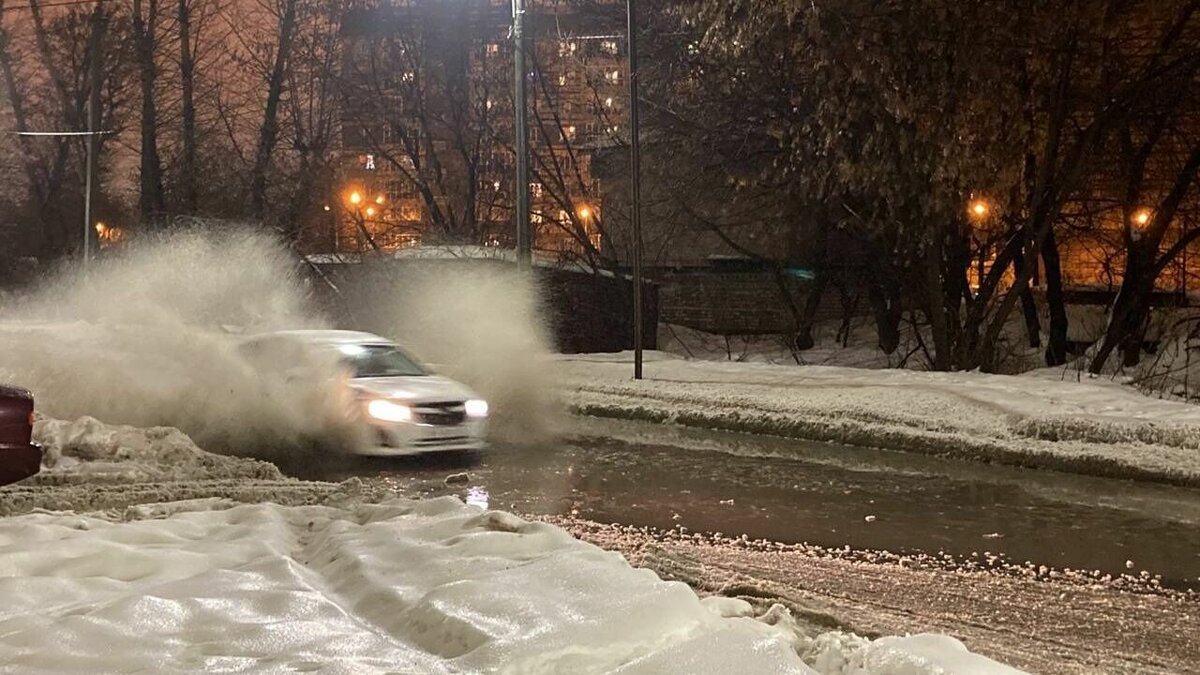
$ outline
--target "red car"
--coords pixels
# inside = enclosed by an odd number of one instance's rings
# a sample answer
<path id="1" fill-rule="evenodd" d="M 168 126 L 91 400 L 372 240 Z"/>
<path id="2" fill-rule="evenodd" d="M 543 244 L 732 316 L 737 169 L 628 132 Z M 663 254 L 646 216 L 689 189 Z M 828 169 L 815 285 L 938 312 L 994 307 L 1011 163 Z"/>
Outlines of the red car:
<path id="1" fill-rule="evenodd" d="M 0 385 L 0 486 L 25 479 L 39 472 L 42 458 L 42 448 L 32 440 L 34 399 L 31 393 L 21 388 Z"/>

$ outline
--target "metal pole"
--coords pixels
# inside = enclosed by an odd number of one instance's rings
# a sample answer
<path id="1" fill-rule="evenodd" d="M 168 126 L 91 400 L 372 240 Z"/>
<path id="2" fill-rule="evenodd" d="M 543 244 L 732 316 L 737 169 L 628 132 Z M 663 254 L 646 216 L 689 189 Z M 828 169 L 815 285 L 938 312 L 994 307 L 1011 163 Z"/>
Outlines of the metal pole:
<path id="1" fill-rule="evenodd" d="M 102 5 L 98 2 L 91 17 L 91 28 L 89 38 L 89 97 L 87 105 L 88 121 L 88 134 L 86 144 L 85 206 L 83 229 L 83 268 L 88 269 L 91 253 L 92 205 L 97 182 L 98 142 L 101 113 L 101 90 L 103 82 L 102 72 L 104 19 Z"/>
<path id="2" fill-rule="evenodd" d="M 517 201 L 516 208 L 517 260 L 519 270 L 528 271 L 532 265 L 532 236 L 530 215 L 526 90 L 525 42 L 523 21 L 525 12 L 524 0 L 512 0 L 514 61 L 514 113 L 516 166 L 515 184 Z"/>
<path id="3" fill-rule="evenodd" d="M 630 123 L 631 195 L 631 223 L 633 243 L 633 287 L 634 355 L 634 378 L 640 380 L 643 376 L 643 253 L 640 210 L 640 138 L 638 94 L 637 31 L 635 0 L 627 0 L 627 16 Z"/>

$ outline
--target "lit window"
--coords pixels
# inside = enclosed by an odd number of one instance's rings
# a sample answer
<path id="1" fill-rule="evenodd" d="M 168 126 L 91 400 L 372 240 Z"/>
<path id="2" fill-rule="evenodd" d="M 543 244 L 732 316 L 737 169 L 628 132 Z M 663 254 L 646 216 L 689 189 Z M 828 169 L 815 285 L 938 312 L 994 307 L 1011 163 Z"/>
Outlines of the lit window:
<path id="1" fill-rule="evenodd" d="M 606 81 L 610 83 L 615 84 L 620 82 L 620 70 L 613 70 L 605 73 L 605 77 Z"/>
<path id="2" fill-rule="evenodd" d="M 486 109 L 490 110 L 493 108 L 494 102 L 490 97 L 486 101 Z"/>
<path id="3" fill-rule="evenodd" d="M 564 128 L 564 137 L 569 140 L 574 138 L 576 134 L 576 128 L 573 124 Z"/>
<path id="4" fill-rule="evenodd" d="M 559 222 L 565 223 L 569 221 L 569 216 L 568 211 L 559 209 L 558 218 Z"/>
<path id="5" fill-rule="evenodd" d="M 601 48 L 603 52 L 610 54 L 616 54 L 618 50 L 618 45 L 617 41 L 613 40 L 605 40 L 601 42 Z"/>
<path id="6" fill-rule="evenodd" d="M 559 86 L 566 86 L 567 80 L 567 75 L 565 74 L 561 74 L 558 78 L 558 82 Z"/>
<path id="7" fill-rule="evenodd" d="M 541 198 L 544 193 L 544 189 L 542 183 L 534 182 L 530 184 L 530 189 L 531 195 L 535 198 Z"/>
<path id="8" fill-rule="evenodd" d="M 487 54 L 499 54 L 499 45 L 495 43 L 491 43 L 487 45 Z"/>
<path id="9" fill-rule="evenodd" d="M 611 108 L 613 105 L 613 101 L 614 101 L 612 97 L 607 97 L 605 100 L 605 106 Z"/>

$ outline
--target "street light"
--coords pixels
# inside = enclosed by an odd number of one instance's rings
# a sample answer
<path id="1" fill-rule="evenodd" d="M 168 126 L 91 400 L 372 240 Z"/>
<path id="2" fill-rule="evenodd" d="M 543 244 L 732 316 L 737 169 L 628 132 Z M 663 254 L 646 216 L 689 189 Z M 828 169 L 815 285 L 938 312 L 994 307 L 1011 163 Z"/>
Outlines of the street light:
<path id="1" fill-rule="evenodd" d="M 986 201 L 982 199 L 975 199 L 970 202 L 968 209 L 969 215 L 977 220 L 985 218 L 989 214 L 990 209 Z"/>
<path id="2" fill-rule="evenodd" d="M 1149 224 L 1153 216 L 1152 211 L 1148 208 L 1139 208 L 1132 216 L 1132 220 L 1135 225 L 1139 227 L 1144 227 Z"/>
<path id="3" fill-rule="evenodd" d="M 354 205 L 358 205 L 362 202 L 363 198 L 361 194 L 357 190 L 350 193 L 348 198 L 349 202 Z"/>

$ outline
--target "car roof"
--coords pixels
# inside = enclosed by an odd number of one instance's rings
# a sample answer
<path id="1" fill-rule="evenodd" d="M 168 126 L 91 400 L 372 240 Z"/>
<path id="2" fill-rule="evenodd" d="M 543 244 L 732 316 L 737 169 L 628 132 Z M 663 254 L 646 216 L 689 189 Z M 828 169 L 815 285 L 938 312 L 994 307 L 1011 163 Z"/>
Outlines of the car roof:
<path id="1" fill-rule="evenodd" d="M 267 337 L 272 336 L 287 337 L 309 343 L 334 345 L 345 344 L 395 344 L 392 340 L 370 333 L 359 331 L 312 329 L 310 330 L 292 330 L 276 331 L 259 335 L 254 337 Z"/>

